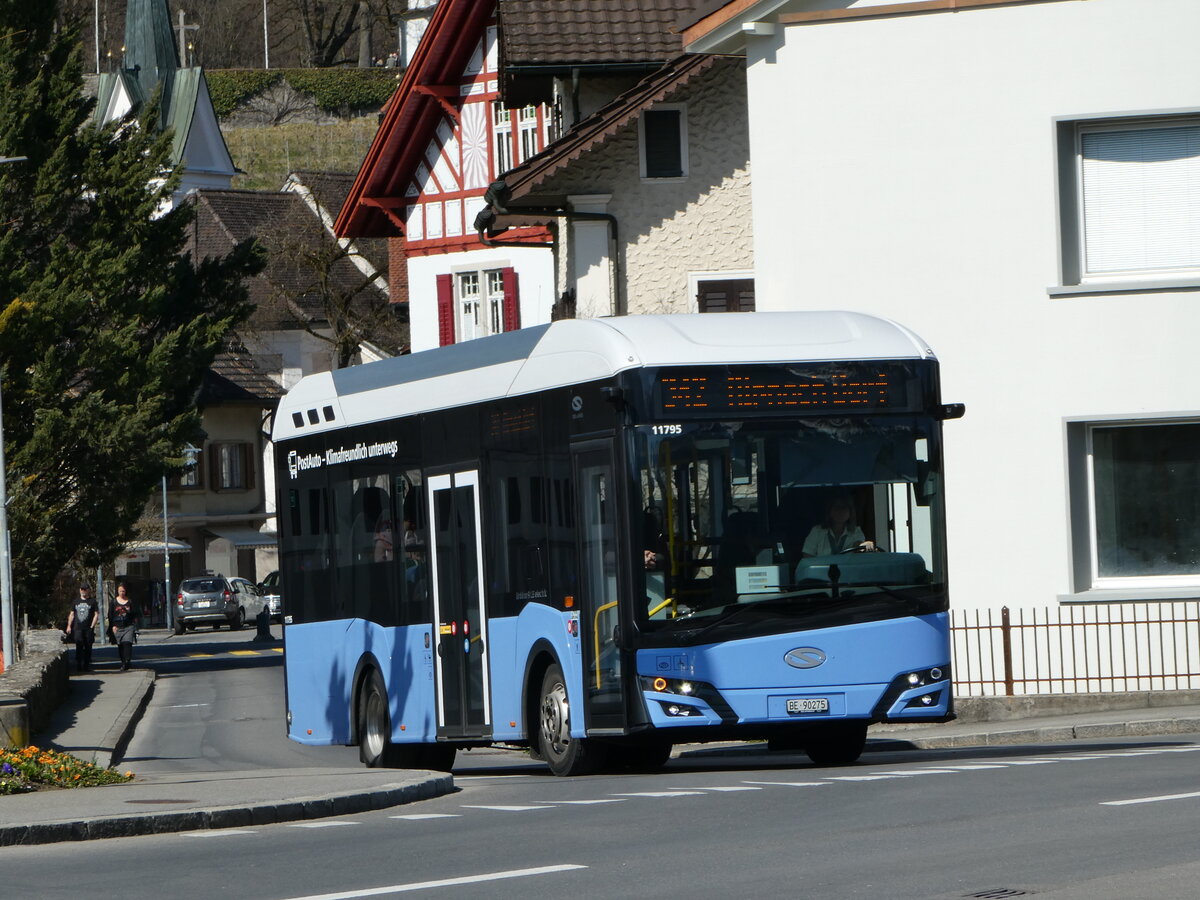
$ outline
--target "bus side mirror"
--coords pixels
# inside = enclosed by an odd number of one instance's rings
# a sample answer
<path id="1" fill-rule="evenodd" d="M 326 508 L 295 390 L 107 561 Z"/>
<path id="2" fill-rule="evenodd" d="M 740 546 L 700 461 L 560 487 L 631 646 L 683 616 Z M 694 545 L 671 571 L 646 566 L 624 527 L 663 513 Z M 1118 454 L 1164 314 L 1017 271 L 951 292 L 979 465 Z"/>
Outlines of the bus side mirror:
<path id="1" fill-rule="evenodd" d="M 965 413 L 965 404 L 961 403 L 953 403 L 949 404 L 943 404 L 940 409 L 939 418 L 942 420 L 948 420 L 961 418 Z"/>

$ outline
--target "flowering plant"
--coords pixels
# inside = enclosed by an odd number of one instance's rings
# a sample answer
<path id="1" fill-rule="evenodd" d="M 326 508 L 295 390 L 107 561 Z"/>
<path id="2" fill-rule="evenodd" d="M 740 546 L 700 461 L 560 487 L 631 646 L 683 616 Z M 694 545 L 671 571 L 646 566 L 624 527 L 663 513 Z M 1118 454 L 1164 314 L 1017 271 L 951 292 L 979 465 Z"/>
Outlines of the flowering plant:
<path id="1" fill-rule="evenodd" d="M 20 749 L 0 749 L 0 795 L 33 791 L 42 787 L 73 788 L 129 782 L 134 777 L 131 772 L 121 773 L 109 768 L 103 768 L 63 752 L 31 746 Z"/>

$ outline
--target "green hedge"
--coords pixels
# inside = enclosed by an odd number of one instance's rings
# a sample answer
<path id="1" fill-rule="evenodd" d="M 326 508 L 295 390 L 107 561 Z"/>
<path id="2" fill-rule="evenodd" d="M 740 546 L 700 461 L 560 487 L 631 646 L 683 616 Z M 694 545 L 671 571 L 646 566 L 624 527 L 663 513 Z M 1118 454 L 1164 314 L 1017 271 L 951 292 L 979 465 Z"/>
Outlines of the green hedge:
<path id="1" fill-rule="evenodd" d="M 393 68 L 331 68 L 325 69 L 227 70 L 207 70 L 205 74 L 216 113 L 221 118 L 228 117 L 240 106 L 282 79 L 295 89 L 312 96 L 320 109 L 331 114 L 346 115 L 382 107 L 398 85 L 401 71 Z"/>

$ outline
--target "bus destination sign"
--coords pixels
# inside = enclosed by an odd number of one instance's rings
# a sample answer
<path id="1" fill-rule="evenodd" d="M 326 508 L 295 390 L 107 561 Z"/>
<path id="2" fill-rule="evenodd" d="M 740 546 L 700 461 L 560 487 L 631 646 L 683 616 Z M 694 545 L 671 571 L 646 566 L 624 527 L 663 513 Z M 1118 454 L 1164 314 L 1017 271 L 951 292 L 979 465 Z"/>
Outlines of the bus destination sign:
<path id="1" fill-rule="evenodd" d="M 755 415 L 779 413 L 822 414 L 909 409 L 908 388 L 913 374 L 904 367 L 879 364 L 871 366 L 831 366 L 809 369 L 790 367 L 743 369 L 721 367 L 661 370 L 656 380 L 657 412 L 663 417 L 694 416 Z"/>

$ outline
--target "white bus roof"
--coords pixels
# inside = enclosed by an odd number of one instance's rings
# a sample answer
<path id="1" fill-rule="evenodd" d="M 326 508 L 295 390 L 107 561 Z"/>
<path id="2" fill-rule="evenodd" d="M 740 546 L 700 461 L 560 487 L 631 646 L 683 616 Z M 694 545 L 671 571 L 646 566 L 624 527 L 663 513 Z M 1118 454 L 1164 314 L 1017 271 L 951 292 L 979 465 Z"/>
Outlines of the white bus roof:
<path id="1" fill-rule="evenodd" d="M 929 358 L 934 355 L 917 335 L 895 322 L 858 313 L 836 311 L 715 313 L 711 314 L 638 315 L 595 319 L 565 320 L 303 378 L 280 402 L 272 434 L 275 441 L 339 428 L 604 379 L 628 369 L 654 366 Z"/>

